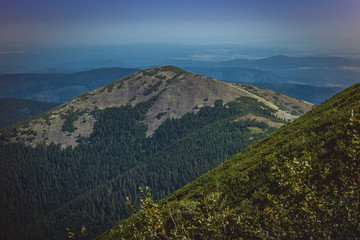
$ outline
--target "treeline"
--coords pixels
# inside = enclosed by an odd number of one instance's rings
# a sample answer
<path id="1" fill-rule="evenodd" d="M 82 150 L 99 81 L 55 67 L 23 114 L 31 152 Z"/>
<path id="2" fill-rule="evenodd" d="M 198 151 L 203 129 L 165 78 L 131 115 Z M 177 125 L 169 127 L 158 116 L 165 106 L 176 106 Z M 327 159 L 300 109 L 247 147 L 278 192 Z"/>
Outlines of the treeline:
<path id="1" fill-rule="evenodd" d="M 134 107 L 130 105 L 102 110 L 94 110 L 92 113 L 97 120 L 90 138 L 80 137 L 78 147 L 61 149 L 59 145 L 52 144 L 47 146 L 41 144 L 34 148 L 18 143 L 0 143 L 1 163 L 0 176 L 0 205 L 2 214 L 0 221 L 2 231 L 0 235 L 0 239 L 64 239 L 67 227 L 78 229 L 85 225 L 89 236 L 96 236 L 130 215 L 125 204 L 127 196 L 138 200 L 138 186 L 150 186 L 155 192 L 154 199 L 160 199 L 212 169 L 234 154 L 239 152 L 252 143 L 264 137 L 274 130 L 263 123 L 248 120 L 233 121 L 239 117 L 251 112 L 261 116 L 273 118 L 270 111 L 261 103 L 245 98 L 240 99 L 236 102 L 225 104 L 220 100 L 216 101 L 215 107 L 205 107 L 200 109 L 198 113 L 190 113 L 179 119 L 169 119 L 159 127 L 152 137 L 146 138 L 147 126 L 141 122 L 156 99 L 155 97 L 146 102 L 139 103 Z M 262 130 L 256 134 L 248 128 L 253 127 Z"/>

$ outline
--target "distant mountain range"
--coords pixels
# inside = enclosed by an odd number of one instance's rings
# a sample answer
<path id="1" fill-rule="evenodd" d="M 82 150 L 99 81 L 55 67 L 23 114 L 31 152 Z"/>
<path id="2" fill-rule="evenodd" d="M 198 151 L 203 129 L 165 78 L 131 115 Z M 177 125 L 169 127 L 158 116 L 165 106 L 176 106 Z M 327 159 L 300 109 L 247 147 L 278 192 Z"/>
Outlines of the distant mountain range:
<path id="1" fill-rule="evenodd" d="M 342 90 L 344 88 L 336 87 L 329 87 L 315 86 L 307 84 L 296 84 L 287 82 L 285 78 L 268 71 L 261 71 L 256 69 L 235 67 L 231 68 L 211 68 L 189 67 L 184 68 L 191 72 L 216 78 L 227 82 L 248 84 L 279 92 L 291 96 L 316 104 L 319 104 Z M 319 79 L 319 76 L 315 77 Z"/>
<path id="2" fill-rule="evenodd" d="M 351 59 L 343 57 L 318 57 L 314 56 L 304 57 L 294 57 L 281 55 L 277 55 L 272 57 L 264 58 L 246 62 L 244 62 L 241 60 L 233 60 L 224 63 L 228 63 L 234 64 L 238 63 L 239 65 L 248 66 L 253 68 L 270 69 L 288 69 L 301 67 L 322 68 L 333 68 L 343 66 L 360 66 L 360 60 L 355 59 Z"/>
<path id="3" fill-rule="evenodd" d="M 272 57 L 255 60 L 248 60 L 238 59 L 216 63 L 211 63 L 207 66 L 202 65 L 200 68 L 190 67 L 184 69 L 199 71 L 204 75 L 213 77 L 218 76 L 220 80 L 231 81 L 254 82 L 283 83 L 310 85 L 321 87 L 338 87 L 343 89 L 359 82 L 360 76 L 360 60 L 351 59 L 340 57 L 291 57 L 279 55 Z M 244 79 L 241 74 L 236 74 L 243 71 Z"/>
<path id="4" fill-rule="evenodd" d="M 237 82 L 267 82 L 275 84 L 283 83 L 287 83 L 286 81 L 275 74 L 271 72 L 248 68 L 236 67 L 221 68 L 215 67 L 211 68 L 191 67 L 185 67 L 186 70 L 197 74 L 204 75 L 216 78 L 220 80 L 226 81 Z"/>
<path id="5" fill-rule="evenodd" d="M 27 99 L 50 102 L 65 102 L 77 96 L 131 74 L 139 70 L 140 69 L 124 68 L 101 68 L 77 73 L 57 74 L 4 74 L 0 75 L 0 97 Z"/>
<path id="6" fill-rule="evenodd" d="M 14 99 L 6 98 L 0 98 L 0 129 L 26 120 L 59 105 L 61 104 L 59 103 L 42 102 L 31 100 Z"/>
<path id="7" fill-rule="evenodd" d="M 0 135 L 0 208 L 2 212 L 0 219 L 0 239 L 66 239 L 66 228 L 78 229 L 86 225 L 89 238 L 98 235 L 129 215 L 125 202 L 127 196 L 138 200 L 138 186 L 150 185 L 154 190 L 156 199 L 160 199 L 199 177 L 220 164 L 226 159 L 281 127 L 313 108 L 312 104 L 279 93 L 249 85 L 229 83 L 187 72 L 174 66 L 162 66 L 143 70 L 81 95 L 53 109 L 31 119 L 1 130 Z"/>
<path id="8" fill-rule="evenodd" d="M 232 59 L 232 60 L 216 62 L 200 61 L 182 59 L 175 60 L 171 60 L 178 65 L 183 67 L 188 66 L 208 68 L 218 67 L 219 68 L 233 68 L 240 67 L 256 69 L 265 70 L 263 71 L 269 70 L 269 71 L 277 69 L 288 69 L 300 67 L 326 68 L 333 68 L 343 66 L 360 66 L 360 60 L 356 59 L 352 59 L 344 57 L 338 57 L 328 56 L 320 57 L 316 56 L 298 57 L 280 55 L 262 58 L 254 59 Z"/>
<path id="9" fill-rule="evenodd" d="M 275 91 L 280 92 L 296 98 L 300 99 L 316 104 L 320 104 L 326 100 L 332 97 L 336 94 L 340 92 L 343 88 L 335 87 L 321 87 L 309 85 L 297 84 L 275 84 L 268 82 L 252 82 L 250 83 L 244 83 Z"/>
<path id="10" fill-rule="evenodd" d="M 360 61 L 341 57 L 291 57 L 280 55 L 272 57 L 254 60 L 241 59 L 237 59 L 229 61 L 217 62 L 194 61 L 177 59 L 168 59 L 163 62 L 174 63 L 188 71 L 198 74 L 216 78 L 227 82 L 248 83 L 254 83 L 259 86 L 261 85 L 269 87 L 273 90 L 305 100 L 317 104 L 319 104 L 343 89 L 354 84 L 359 82 L 360 76 Z M 134 68 L 101 68 L 77 73 L 55 74 L 6 74 L 0 75 L 0 97 L 17 98 L 53 102 L 65 102 L 81 94 L 114 81 L 139 70 Z M 287 86 L 283 84 L 291 84 L 293 85 Z"/>

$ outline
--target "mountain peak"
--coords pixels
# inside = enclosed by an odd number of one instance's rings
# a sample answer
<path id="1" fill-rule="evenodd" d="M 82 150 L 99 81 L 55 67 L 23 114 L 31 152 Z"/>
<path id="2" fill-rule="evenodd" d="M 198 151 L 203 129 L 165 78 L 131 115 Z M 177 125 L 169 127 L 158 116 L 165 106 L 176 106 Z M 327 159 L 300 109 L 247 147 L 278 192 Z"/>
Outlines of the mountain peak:
<path id="1" fill-rule="evenodd" d="M 147 112 L 146 117 L 143 121 L 148 127 L 147 133 L 149 137 L 167 118 L 179 118 L 190 112 L 198 112 L 200 108 L 208 106 L 212 108 L 217 100 L 222 100 L 224 105 L 243 96 L 255 99 L 273 110 L 276 117 L 287 120 L 291 120 L 312 108 L 312 104 L 277 93 L 260 88 L 222 82 L 213 78 L 193 74 L 170 64 L 143 70 L 84 94 L 54 109 L 6 131 L 6 136 L 13 142 L 23 142 L 27 145 L 35 146 L 40 143 L 50 144 L 52 142 L 59 144 L 63 147 L 78 145 L 78 140 L 83 137 L 89 137 L 93 130 L 96 119 L 94 115 L 94 110 L 103 110 L 107 108 L 124 106 L 128 104 L 134 106 L 139 103 L 151 100 L 155 101 Z"/>

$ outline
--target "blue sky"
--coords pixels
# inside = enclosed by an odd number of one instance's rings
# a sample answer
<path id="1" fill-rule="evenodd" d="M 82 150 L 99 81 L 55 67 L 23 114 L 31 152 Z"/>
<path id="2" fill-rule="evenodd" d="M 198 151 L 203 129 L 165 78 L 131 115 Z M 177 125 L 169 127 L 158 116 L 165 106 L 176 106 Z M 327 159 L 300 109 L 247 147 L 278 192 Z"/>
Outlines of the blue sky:
<path id="1" fill-rule="evenodd" d="M 129 1 L 113 0 L 2 0 L 0 11 L 0 45 L 23 44 L 112 44 L 154 42 L 159 43 L 219 44 L 226 43 L 279 42 L 293 43 L 322 44 L 355 47 L 360 39 L 360 1 L 356 0 L 207 0 L 181 0 L 135 0 Z"/>

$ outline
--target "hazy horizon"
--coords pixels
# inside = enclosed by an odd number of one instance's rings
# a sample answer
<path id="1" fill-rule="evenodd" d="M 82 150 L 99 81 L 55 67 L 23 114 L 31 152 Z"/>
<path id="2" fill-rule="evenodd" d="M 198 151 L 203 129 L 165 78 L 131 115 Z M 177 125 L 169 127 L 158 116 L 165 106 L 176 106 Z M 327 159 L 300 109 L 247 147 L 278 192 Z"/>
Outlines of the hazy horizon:
<path id="1" fill-rule="evenodd" d="M 262 0 L 226 0 L 170 1 L 160 0 L 148 1 L 142 0 L 130 1 L 108 0 L 49 1 L 45 0 L 4 0 L 0 9 L 0 73 L 40 71 L 39 69 L 58 69 L 67 64 L 80 63 L 84 65 L 84 61 L 97 61 L 99 64 L 89 64 L 88 66 L 100 67 L 113 65 L 123 67 L 137 67 L 153 65 L 171 60 L 218 61 L 240 58 L 254 59 L 282 54 L 294 56 L 328 55 L 360 58 L 360 2 L 356 0 L 306 0 L 300 1 L 278 0 L 274 1 Z M 108 64 L 101 64 L 106 60 Z"/>
<path id="2" fill-rule="evenodd" d="M 360 19 L 360 2 L 356 0 L 306 0 L 300 1 L 278 0 L 274 1 L 262 0 L 229 0 L 167 1 L 161 0 L 147 1 L 143 0 L 129 1 L 110 0 L 106 1 L 94 0 L 85 0 L 73 1 L 69 0 L 57 1 L 35 0 L 31 1 L 21 0 L 5 0 L 0 11 L 0 44 L 4 46 L 15 45 L 73 44 L 102 45 L 110 45 L 136 43 L 209 44 L 244 44 L 264 42 L 282 42 L 289 46 L 305 45 L 331 48 L 358 47 L 357 43 L 360 39 L 359 23 Z"/>
<path id="3" fill-rule="evenodd" d="M 198 63 L 215 62 L 227 61 L 237 59 L 242 59 L 253 60 L 270 57 L 278 55 L 283 55 L 299 57 L 304 56 L 341 56 L 355 58 L 359 58 L 360 54 L 353 52 L 336 52 L 331 53 L 313 49 L 298 48 L 294 49 L 282 46 L 261 43 L 255 44 L 216 44 L 212 45 L 208 44 L 170 44 L 139 43 L 135 44 L 101 45 L 51 45 L 23 46 L 8 48 L 7 50 L 0 52 L 0 74 L 17 73 L 54 73 L 75 72 L 104 67 L 145 68 L 171 64 L 181 67 L 186 67 Z"/>

